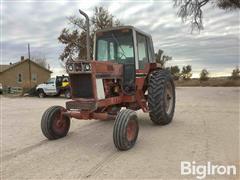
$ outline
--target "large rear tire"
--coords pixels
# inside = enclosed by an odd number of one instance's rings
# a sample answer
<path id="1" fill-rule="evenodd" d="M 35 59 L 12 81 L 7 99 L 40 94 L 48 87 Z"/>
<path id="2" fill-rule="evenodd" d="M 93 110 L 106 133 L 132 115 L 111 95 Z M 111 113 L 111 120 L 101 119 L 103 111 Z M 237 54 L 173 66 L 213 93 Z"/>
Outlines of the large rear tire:
<path id="1" fill-rule="evenodd" d="M 44 112 L 44 113 L 41 120 L 41 129 L 44 136 L 50 140 L 58 139 L 66 136 L 69 130 L 70 126 L 70 118 L 66 116 L 62 116 L 62 119 L 61 117 L 61 113 L 64 109 L 63 107 L 59 106 L 53 106 L 49 108 Z"/>
<path id="2" fill-rule="evenodd" d="M 169 124 L 172 120 L 174 115 L 175 107 L 175 86 L 172 78 L 170 73 L 168 71 L 164 70 L 157 70 L 159 71 L 154 71 L 151 75 L 149 79 L 148 96 L 148 103 L 150 112 L 149 113 L 151 120 L 156 124 L 160 125 L 164 125 Z"/>
<path id="3" fill-rule="evenodd" d="M 127 109 L 119 112 L 115 120 L 113 131 L 113 140 L 116 148 L 120 150 L 128 150 L 132 148 L 134 146 L 138 136 L 139 127 L 138 123 L 138 119 L 136 114 L 134 111 Z"/>

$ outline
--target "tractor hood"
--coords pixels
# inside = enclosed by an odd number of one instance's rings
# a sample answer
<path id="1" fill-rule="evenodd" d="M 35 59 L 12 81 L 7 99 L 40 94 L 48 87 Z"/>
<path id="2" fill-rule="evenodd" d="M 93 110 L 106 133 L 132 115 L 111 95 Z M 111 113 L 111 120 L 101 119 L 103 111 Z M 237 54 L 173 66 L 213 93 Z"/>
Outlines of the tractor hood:
<path id="1" fill-rule="evenodd" d="M 104 88 L 103 85 L 103 80 L 106 79 L 122 79 L 122 74 L 123 68 L 122 64 L 118 64 L 110 62 L 86 61 L 72 61 L 66 63 L 66 69 L 69 75 L 71 85 L 72 93 L 72 98 L 91 99 L 100 99 L 105 98 L 104 96 L 104 92 L 102 92 Z"/>

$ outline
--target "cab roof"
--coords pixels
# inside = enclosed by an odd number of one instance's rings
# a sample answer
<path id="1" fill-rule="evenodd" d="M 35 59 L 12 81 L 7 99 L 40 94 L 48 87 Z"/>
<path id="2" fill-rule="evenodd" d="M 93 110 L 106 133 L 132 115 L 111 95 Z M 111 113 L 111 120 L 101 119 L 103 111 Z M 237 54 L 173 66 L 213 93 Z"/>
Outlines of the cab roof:
<path id="1" fill-rule="evenodd" d="M 151 35 L 142 31 L 139 29 L 135 27 L 131 26 L 120 26 L 116 27 L 108 28 L 105 29 L 97 30 L 96 33 L 101 32 L 106 32 L 116 30 L 126 29 L 130 29 L 134 31 L 139 32 L 139 33 L 149 37 L 151 37 Z"/>

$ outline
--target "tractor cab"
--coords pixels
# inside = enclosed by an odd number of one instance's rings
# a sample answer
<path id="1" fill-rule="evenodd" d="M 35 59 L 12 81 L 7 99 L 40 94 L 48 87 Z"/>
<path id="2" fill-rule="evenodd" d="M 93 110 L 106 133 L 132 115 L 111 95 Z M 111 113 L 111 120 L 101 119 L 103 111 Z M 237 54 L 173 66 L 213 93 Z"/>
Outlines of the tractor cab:
<path id="1" fill-rule="evenodd" d="M 70 78 L 72 88 L 72 97 L 75 98 L 94 99 L 94 101 L 108 97 L 118 96 L 122 94 L 129 95 L 134 95 L 138 86 L 136 82 L 145 79 L 150 71 L 150 65 L 153 64 L 155 69 L 157 64 L 155 62 L 153 45 L 151 36 L 131 26 L 122 26 L 118 27 L 96 31 L 94 39 L 93 60 L 71 60 L 67 62 L 66 69 Z M 118 88 L 109 87 L 109 84 Z M 88 49 L 87 54 L 91 54 Z M 141 81 L 141 84 L 146 83 Z M 119 89 L 115 90 L 112 89 Z"/>
<path id="2" fill-rule="evenodd" d="M 136 70 L 143 70 L 145 67 L 145 65 L 155 61 L 154 57 L 154 53 L 151 36 L 131 26 L 120 26 L 122 27 L 117 27 L 109 29 L 101 30 L 97 31 L 95 35 L 94 50 L 94 57 L 96 61 L 101 61 L 105 62 L 106 61 L 121 64 L 123 64 L 123 87 L 126 92 L 131 93 L 135 92 L 135 86 Z"/>
<path id="3" fill-rule="evenodd" d="M 136 69 L 144 69 L 145 64 L 152 62 L 154 62 L 154 50 L 152 44 L 152 40 L 151 36 L 143 32 L 132 26 L 122 26 L 109 29 L 100 30 L 96 32 L 95 37 L 94 52 L 94 56 L 95 60 L 100 61 L 108 61 L 117 63 L 122 64 L 134 64 Z"/>

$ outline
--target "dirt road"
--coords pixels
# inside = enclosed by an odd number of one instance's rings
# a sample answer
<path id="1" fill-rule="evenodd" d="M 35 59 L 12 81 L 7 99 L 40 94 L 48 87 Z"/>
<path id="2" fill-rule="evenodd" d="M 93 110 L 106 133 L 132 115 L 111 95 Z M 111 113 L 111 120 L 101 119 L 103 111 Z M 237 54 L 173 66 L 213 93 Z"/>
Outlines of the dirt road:
<path id="1" fill-rule="evenodd" d="M 2 137 L 1 142 L 2 151 L 1 156 L 2 164 L 1 179 L 33 179 L 60 178 L 65 179 L 88 178 L 153 178 L 172 179 L 193 178 L 196 176 L 182 176 L 180 173 L 180 161 L 195 161 L 199 164 L 206 164 L 208 160 L 215 164 L 232 165 L 230 164 L 239 165 L 239 98 L 240 88 L 217 88 L 197 87 L 195 88 L 177 88 L 177 97 L 176 110 L 173 122 L 169 125 L 160 127 L 153 125 L 148 116 L 149 115 L 138 112 L 140 124 L 140 130 L 137 143 L 133 149 L 125 152 L 120 152 L 115 149 L 112 138 L 112 133 L 113 121 L 104 122 L 98 121 L 81 121 L 73 120 L 68 137 L 55 141 L 48 141 L 43 136 L 40 129 L 40 121 L 43 111 L 52 105 L 64 105 L 66 99 L 52 98 L 47 98 L 43 99 L 35 98 L 9 98 L 1 97 L 2 109 L 1 133 Z M 237 177 L 223 176 L 224 179 Z M 210 180 L 218 176 L 209 176 Z"/>

